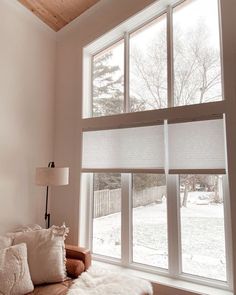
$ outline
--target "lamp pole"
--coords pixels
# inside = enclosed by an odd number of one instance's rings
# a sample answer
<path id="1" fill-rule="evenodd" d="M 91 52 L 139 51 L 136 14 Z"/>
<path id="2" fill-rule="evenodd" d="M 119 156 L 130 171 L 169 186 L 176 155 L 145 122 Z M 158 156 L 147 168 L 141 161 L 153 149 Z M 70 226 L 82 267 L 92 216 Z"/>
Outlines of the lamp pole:
<path id="1" fill-rule="evenodd" d="M 50 226 L 50 213 L 48 213 L 48 194 L 49 188 L 47 185 L 46 190 L 46 202 L 45 217 L 45 222 L 48 229 Z M 49 162 L 48 167 L 49 168 L 55 168 L 55 163 L 53 162 Z"/>

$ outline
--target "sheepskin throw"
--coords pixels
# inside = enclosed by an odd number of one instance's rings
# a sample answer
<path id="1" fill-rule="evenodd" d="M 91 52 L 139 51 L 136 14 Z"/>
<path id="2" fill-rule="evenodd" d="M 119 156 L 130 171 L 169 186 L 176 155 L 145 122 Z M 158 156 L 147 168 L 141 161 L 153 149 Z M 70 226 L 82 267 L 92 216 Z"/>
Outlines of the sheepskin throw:
<path id="1" fill-rule="evenodd" d="M 77 280 L 76 279 L 66 295 L 129 295 L 153 295 L 152 287 L 150 283 L 144 280 L 136 278 L 123 275 L 117 272 L 113 272 L 99 268 L 95 266 L 91 266 L 88 271 L 83 273 Z"/>
<path id="2" fill-rule="evenodd" d="M 69 229 L 64 226 L 59 227 L 53 226 L 49 229 L 41 229 L 39 230 L 22 232 L 14 234 L 13 239 L 13 244 L 26 243 L 27 247 L 29 268 L 32 280 L 35 285 L 39 284 L 60 282 L 66 279 L 65 253 L 65 249 L 64 240 Z"/>
<path id="3" fill-rule="evenodd" d="M 28 264 L 27 259 L 27 249 L 25 244 L 21 244 L 9 247 L 0 251 L 0 295 L 22 295 L 27 293 L 33 291 L 34 287 L 30 276 Z"/>

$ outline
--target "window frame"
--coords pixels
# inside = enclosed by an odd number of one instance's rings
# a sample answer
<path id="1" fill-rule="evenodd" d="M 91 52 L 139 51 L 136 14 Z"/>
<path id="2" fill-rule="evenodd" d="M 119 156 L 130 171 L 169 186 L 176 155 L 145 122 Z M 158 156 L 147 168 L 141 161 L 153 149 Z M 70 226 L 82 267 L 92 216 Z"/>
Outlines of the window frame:
<path id="1" fill-rule="evenodd" d="M 226 282 L 190 274 L 183 272 L 182 265 L 181 236 L 180 198 L 179 183 L 179 174 L 166 174 L 167 200 L 167 224 L 168 246 L 168 269 L 147 265 L 133 261 L 132 250 L 132 234 L 133 230 L 132 223 L 132 173 L 121 173 L 121 257 L 120 259 L 99 254 L 91 252 L 94 260 L 105 262 L 130 268 L 136 270 L 141 270 L 150 273 L 178 279 L 185 281 L 228 290 L 232 288 L 232 277 L 231 242 L 229 237 L 230 235 L 230 218 L 228 212 L 229 204 L 228 181 L 227 174 L 223 175 L 224 214 L 225 243 L 226 265 L 226 270 L 227 280 Z M 88 233 L 89 239 L 88 248 L 89 246 L 92 252 L 93 239 L 92 225 L 93 223 L 93 204 L 91 200 L 93 199 L 93 190 L 89 190 L 90 205 L 90 211 L 89 215 L 90 229 Z M 90 181 L 91 189 L 93 186 L 93 172 L 90 175 Z"/>
<path id="2" fill-rule="evenodd" d="M 83 49 L 83 75 L 86 79 L 83 79 L 83 89 L 82 116 L 84 119 L 89 118 L 100 118 L 98 117 L 93 117 L 93 62 L 94 56 L 111 47 L 123 40 L 124 44 L 124 109 L 123 107 L 124 113 L 120 113 L 120 115 L 130 113 L 130 87 L 129 83 L 130 79 L 130 37 L 133 33 L 146 26 L 160 17 L 166 14 L 166 28 L 167 50 L 167 109 L 170 108 L 184 107 L 188 105 L 180 106 L 174 106 L 175 102 L 174 91 L 174 58 L 173 56 L 174 52 L 173 19 L 173 10 L 187 0 L 160 0 L 161 4 L 156 7 L 156 12 L 151 14 L 148 18 L 146 15 L 144 20 L 138 21 L 136 15 L 136 20 L 137 24 L 135 26 L 135 21 L 126 23 L 111 31 Z M 222 90 L 222 98 L 219 102 L 225 101 L 223 77 L 223 64 L 222 41 L 222 33 L 220 15 L 219 11 L 219 25 L 220 55 Z M 103 116 L 101 117 L 117 116 L 117 114 Z M 218 4 L 218 12 L 219 10 L 219 0 L 217 0 Z M 200 104 L 196 103 L 191 105 L 195 106 Z M 207 102 L 210 104 L 216 102 Z M 147 110 L 144 112 L 148 112 L 151 110 Z M 110 42 L 106 41 L 110 39 Z M 206 102 L 201 104 L 207 104 Z"/>
<path id="3" fill-rule="evenodd" d="M 126 112 L 128 107 L 127 99 L 129 102 L 129 37 L 132 33 L 156 19 L 162 15 L 166 13 L 168 19 L 167 11 L 174 5 L 178 5 L 186 0 L 160 0 L 159 2 L 149 7 L 143 12 L 139 13 L 128 21 L 122 24 L 108 33 L 99 38 L 90 44 L 83 48 L 83 90 L 82 113 L 82 119 L 93 118 L 91 109 L 93 92 L 92 79 L 93 68 L 92 61 L 93 56 L 108 48 L 123 39 L 124 39 L 124 60 L 125 64 L 124 69 L 124 100 L 127 100 L 124 104 Z"/>
<path id="4" fill-rule="evenodd" d="M 156 10 L 153 14 L 153 8 L 149 9 L 139 21 L 136 15 L 136 20 L 128 24 L 124 23 L 117 29 L 110 32 L 84 48 L 83 69 L 84 76 L 83 83 L 83 97 L 86 97 L 86 103 L 83 99 L 83 117 L 81 127 L 82 131 L 91 130 L 96 130 L 116 128 L 123 126 L 129 127 L 134 126 L 145 126 L 145 124 L 152 124 L 158 120 L 167 120 L 171 119 L 184 120 L 193 120 L 203 117 L 213 117 L 216 115 L 223 115 L 226 111 L 224 89 L 224 84 L 222 81 L 222 101 L 176 107 L 172 108 L 174 104 L 173 87 L 174 87 L 173 58 L 173 40 L 172 13 L 174 8 L 185 1 L 167 0 L 160 0 L 160 3 L 156 4 Z M 122 207 L 121 234 L 127 239 L 121 239 L 121 260 L 100 255 L 93 255 L 94 259 L 102 261 L 125 266 L 134 269 L 148 272 L 214 287 L 218 287 L 223 289 L 232 290 L 233 280 L 231 228 L 230 215 L 229 193 L 227 184 L 228 180 L 228 175 L 224 175 L 224 194 L 225 202 L 224 206 L 225 218 L 225 238 L 228 282 L 226 283 L 211 279 L 181 273 L 181 250 L 179 204 L 177 192 L 178 182 L 177 175 L 166 175 L 167 179 L 167 188 L 168 244 L 169 270 L 160 269 L 156 267 L 146 266 L 131 261 L 132 253 L 132 247 L 130 237 L 132 233 L 131 194 L 131 180 L 132 176 L 129 172 L 125 174 L 121 173 L 125 189 L 122 188 Z M 134 113 L 129 113 L 129 42 L 130 34 L 166 13 L 167 17 L 167 42 L 168 104 L 168 108 Z M 124 38 L 124 108 L 126 112 L 121 114 L 102 117 L 93 117 L 89 116 L 87 101 L 90 101 L 90 113 L 91 115 L 92 95 L 92 84 L 91 76 L 93 72 L 91 57 L 95 55 L 118 42 Z M 89 233 L 86 235 L 91 238 L 84 244 L 91 248 L 91 241 L 92 215 L 91 208 L 85 212 L 88 213 Z M 91 188 L 86 192 L 91 206 L 93 192 Z M 222 59 L 222 41 L 220 42 L 221 56 L 221 68 L 223 72 Z M 124 225 L 124 220 L 128 221 L 128 230 Z M 89 182 L 91 186 L 92 174 L 90 170 L 90 178 Z M 221 36 L 221 21 L 219 21 L 220 31 Z M 171 219 L 174 210 L 175 216 Z M 106 41 L 110 39 L 110 43 Z"/>

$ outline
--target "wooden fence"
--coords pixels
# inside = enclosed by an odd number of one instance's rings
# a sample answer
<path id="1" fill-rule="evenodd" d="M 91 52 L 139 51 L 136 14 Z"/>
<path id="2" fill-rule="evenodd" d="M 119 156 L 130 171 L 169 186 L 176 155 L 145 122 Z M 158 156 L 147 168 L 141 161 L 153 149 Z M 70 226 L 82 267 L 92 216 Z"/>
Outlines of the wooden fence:
<path id="1" fill-rule="evenodd" d="M 93 216 L 95 218 L 111 214 L 116 213 L 121 211 L 121 189 L 107 190 L 100 190 L 94 192 L 94 211 Z M 157 187 L 153 187 L 140 191 L 133 191 L 133 209 L 140 206 L 144 206 L 153 203 L 161 203 L 163 198 L 166 194 L 166 186 L 159 186 Z"/>

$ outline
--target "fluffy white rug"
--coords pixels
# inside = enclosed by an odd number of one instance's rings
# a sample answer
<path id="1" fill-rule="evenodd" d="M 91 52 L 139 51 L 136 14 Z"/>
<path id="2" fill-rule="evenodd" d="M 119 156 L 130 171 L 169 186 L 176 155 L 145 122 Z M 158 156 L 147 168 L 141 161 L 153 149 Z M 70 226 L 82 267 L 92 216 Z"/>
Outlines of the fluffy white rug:
<path id="1" fill-rule="evenodd" d="M 152 287 L 150 283 L 144 280 L 136 278 L 121 274 L 117 272 L 113 272 L 93 266 L 88 269 L 88 271 L 83 273 L 77 280 L 76 279 L 66 295 L 153 295 Z"/>

